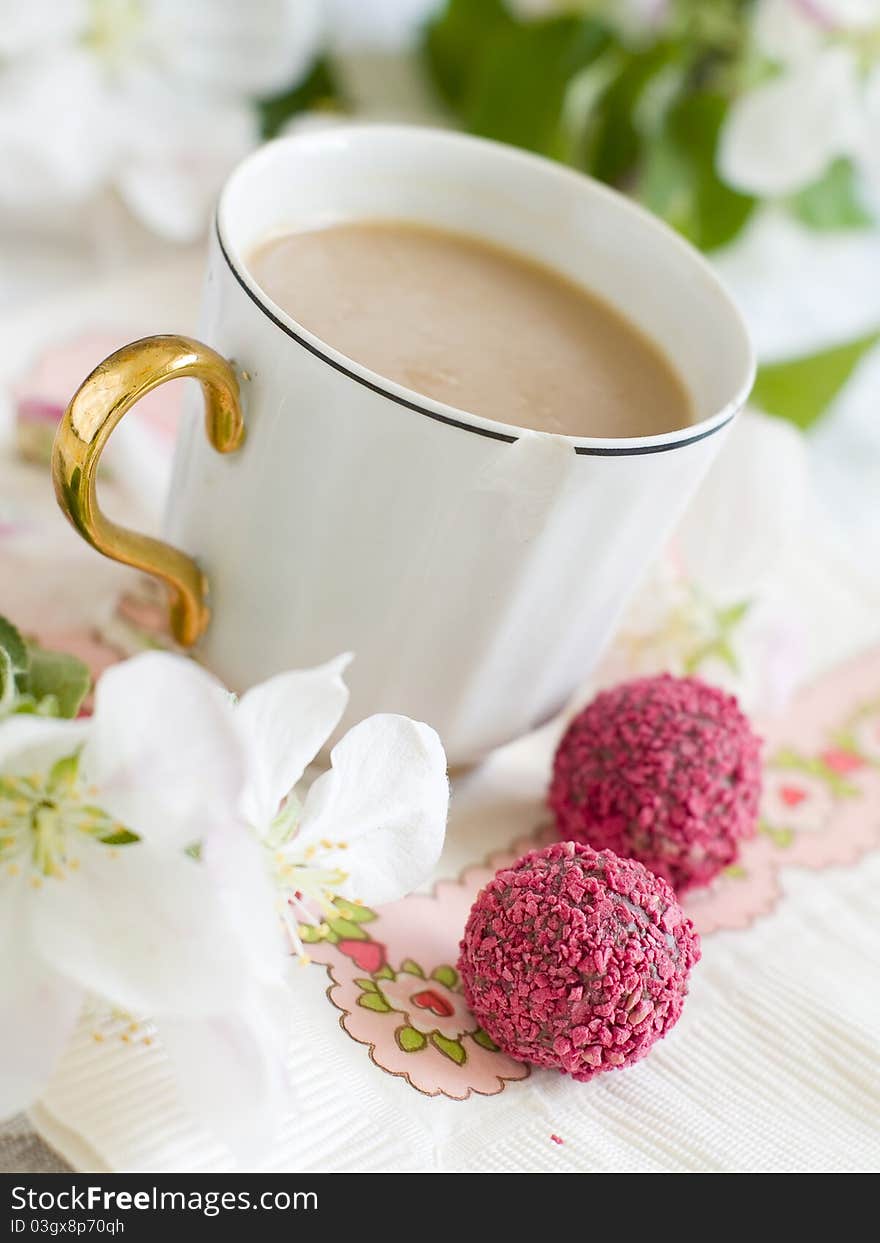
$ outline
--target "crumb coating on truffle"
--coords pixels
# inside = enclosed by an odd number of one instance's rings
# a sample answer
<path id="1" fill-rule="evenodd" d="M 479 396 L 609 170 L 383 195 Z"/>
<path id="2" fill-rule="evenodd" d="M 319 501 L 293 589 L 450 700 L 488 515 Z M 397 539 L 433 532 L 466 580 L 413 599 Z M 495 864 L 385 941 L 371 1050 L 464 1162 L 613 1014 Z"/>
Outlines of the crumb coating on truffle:
<path id="1" fill-rule="evenodd" d="M 695 678 L 677 678 L 667 674 L 631 681 L 599 694 L 572 722 L 558 747 L 548 799 L 560 837 L 638 859 L 681 893 L 695 885 L 707 883 L 737 858 L 740 843 L 755 833 L 761 786 L 760 742 L 732 696 Z"/>
<path id="2" fill-rule="evenodd" d="M 583 1082 L 606 1070 L 637 1062 L 679 1020 L 690 970 L 700 957 L 699 938 L 668 885 L 638 862 L 567 841 L 531 853 L 497 873 L 477 897 L 468 919 L 458 958 L 465 998 L 486 1032 L 508 1054 L 518 1060 L 558 1069 Z"/>

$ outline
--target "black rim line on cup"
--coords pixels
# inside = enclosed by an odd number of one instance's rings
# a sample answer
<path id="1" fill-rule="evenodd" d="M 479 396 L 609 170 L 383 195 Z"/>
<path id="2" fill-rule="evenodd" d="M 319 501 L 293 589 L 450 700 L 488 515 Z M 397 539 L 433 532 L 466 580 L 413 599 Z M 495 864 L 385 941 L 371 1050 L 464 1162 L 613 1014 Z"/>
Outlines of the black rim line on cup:
<path id="1" fill-rule="evenodd" d="M 349 378 L 397 404 L 436 421 L 491 439 L 512 444 L 520 440 L 518 436 L 469 423 L 423 406 L 391 391 L 361 375 L 326 354 L 278 318 L 249 286 L 231 259 L 223 240 L 218 218 L 215 223 L 217 239 L 223 258 L 239 285 L 250 299 L 275 326 L 309 352 Z M 579 455 L 596 456 L 634 456 L 674 450 L 696 443 L 722 430 L 738 412 L 735 407 L 722 421 L 689 437 L 674 441 L 638 446 L 623 445 L 606 447 L 575 445 L 574 452 Z"/>

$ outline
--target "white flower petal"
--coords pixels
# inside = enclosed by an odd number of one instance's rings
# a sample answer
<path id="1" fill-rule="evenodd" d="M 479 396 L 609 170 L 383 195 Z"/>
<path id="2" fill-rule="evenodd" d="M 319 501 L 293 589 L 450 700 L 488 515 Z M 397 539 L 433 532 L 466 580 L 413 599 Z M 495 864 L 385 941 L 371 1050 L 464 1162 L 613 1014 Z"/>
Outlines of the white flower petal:
<path id="1" fill-rule="evenodd" d="M 129 829 L 149 841 L 183 848 L 205 837 L 215 824 L 226 823 L 235 817 L 244 783 L 246 761 L 228 695 L 216 680 L 190 660 L 166 653 L 148 652 L 108 669 L 97 684 L 91 732 L 80 763 L 83 782 L 97 786 L 96 801 Z"/>
<path id="2" fill-rule="evenodd" d="M 256 112 L 248 102 L 223 92 L 201 92 L 176 85 L 144 67 L 129 72 L 115 102 L 126 134 L 125 153 L 116 164 L 115 177 L 120 194 L 132 212 L 152 230 L 172 241 L 190 241 L 204 232 L 217 193 L 232 167 L 260 140 Z"/>
<path id="3" fill-rule="evenodd" d="M 26 0 L 0 0 L 0 59 L 13 57 L 29 51 L 44 51 L 54 44 L 66 42 L 81 35 L 87 27 L 89 14 L 88 0 Z"/>
<path id="4" fill-rule="evenodd" d="M 290 849 L 299 859 L 310 844 L 320 848 L 320 865 L 340 869 L 349 875 L 344 893 L 375 905 L 399 899 L 428 878 L 442 850 L 448 805 L 446 758 L 439 738 L 432 728 L 402 716 L 381 714 L 370 717 L 352 728 L 332 750 L 330 770 L 315 781 L 307 796 L 298 833 Z M 324 841 L 346 844 L 344 848 L 321 846 Z"/>
<path id="5" fill-rule="evenodd" d="M 410 48 L 415 44 L 422 29 L 442 4 L 443 0 L 371 0 L 371 4 L 364 4 L 362 0 L 325 0 L 330 12 L 329 29 L 334 51 L 360 51 L 366 49 L 380 49 L 391 52 L 399 52 Z"/>
<path id="6" fill-rule="evenodd" d="M 880 141 L 878 137 L 880 133 L 880 64 L 869 73 L 864 85 L 864 110 L 861 127 L 855 145 L 854 153 L 865 179 L 867 191 L 875 212 L 880 216 Z"/>
<path id="7" fill-rule="evenodd" d="M 804 436 L 788 422 L 753 411 L 741 414 L 676 533 L 675 544 L 689 579 L 719 599 L 733 602 L 754 598 L 782 566 L 796 541 L 802 538 L 810 489 L 808 456 Z"/>
<path id="8" fill-rule="evenodd" d="M 289 944 L 285 939 L 276 906 L 276 894 L 270 876 L 265 849 L 250 832 L 234 831 L 212 834 L 204 844 L 200 856 L 201 866 L 207 870 L 214 891 L 222 904 L 230 932 L 242 953 L 252 965 L 252 969 L 263 978 L 280 969 L 290 954 Z"/>
<path id="9" fill-rule="evenodd" d="M 152 1015 L 169 1010 L 186 1016 L 221 1011 L 241 1000 L 252 970 L 207 870 L 183 853 L 158 851 L 140 843 L 114 848 L 82 839 L 79 844 L 78 869 L 59 878 L 47 878 L 32 899 L 34 912 L 33 935 L 44 960 L 86 989 L 137 1015 Z"/>
<path id="10" fill-rule="evenodd" d="M 348 700 L 348 691 L 341 676 L 352 657 L 344 655 L 315 669 L 283 673 L 246 692 L 237 706 L 236 717 L 249 750 L 250 771 L 243 810 L 248 822 L 259 830 L 267 828 L 278 812 L 281 802 L 291 791 L 340 720 Z"/>
<path id="11" fill-rule="evenodd" d="M 613 4 L 609 5 L 609 17 L 627 38 L 634 41 L 643 41 L 668 19 L 672 0 L 614 0 Z"/>
<path id="12" fill-rule="evenodd" d="M 264 1158 L 290 1108 L 291 1096 L 287 1059 L 292 1020 L 291 995 L 283 984 L 255 989 L 240 1008 L 204 1020 L 168 1018 L 159 1021 L 160 1037 L 174 1067 L 182 1104 L 200 1121 L 221 1138 L 242 1161 Z"/>
<path id="13" fill-rule="evenodd" d="M 321 50 L 325 26 L 322 0 L 251 0 L 245 5 L 239 0 L 150 0 L 148 38 L 170 72 L 202 89 L 251 96 L 269 95 L 298 85 Z"/>
<path id="14" fill-rule="evenodd" d="M 800 0 L 800 7 L 806 9 L 810 7 L 815 11 L 816 17 L 827 29 L 835 30 L 846 29 L 855 30 L 869 28 L 880 24 L 880 5 L 877 0 Z"/>
<path id="15" fill-rule="evenodd" d="M 5 66 L 0 77 L 0 203 L 16 208 L 54 203 L 79 203 L 94 192 L 107 175 L 119 137 L 116 118 L 94 57 L 76 46 L 51 49 L 39 56 L 27 56 Z"/>
<path id="16" fill-rule="evenodd" d="M 0 892 L 0 939 L 3 945 L 0 969 L 0 1119 L 29 1106 L 44 1088 L 74 1029 L 83 1001 L 82 989 L 62 977 L 37 956 L 30 941 L 27 878 L 22 875 L 16 883 L 5 878 Z"/>
<path id="17" fill-rule="evenodd" d="M 854 140 L 859 114 L 856 74 L 852 56 L 844 49 L 834 48 L 760 86 L 733 103 L 722 133 L 719 151 L 719 171 L 725 181 L 743 191 L 767 197 L 790 194 L 819 179 L 832 159 L 848 151 Z"/>
<path id="18" fill-rule="evenodd" d="M 758 0 L 754 16 L 752 29 L 757 47 L 768 58 L 782 65 L 802 63 L 811 58 L 821 49 L 824 36 L 822 25 L 800 0 Z"/>
<path id="19" fill-rule="evenodd" d="M 9 716 L 0 720 L 0 774 L 15 775 L 46 774 L 57 760 L 73 754 L 82 746 L 89 733 L 89 723 L 86 719 L 73 721 L 39 717 L 29 714 Z"/>

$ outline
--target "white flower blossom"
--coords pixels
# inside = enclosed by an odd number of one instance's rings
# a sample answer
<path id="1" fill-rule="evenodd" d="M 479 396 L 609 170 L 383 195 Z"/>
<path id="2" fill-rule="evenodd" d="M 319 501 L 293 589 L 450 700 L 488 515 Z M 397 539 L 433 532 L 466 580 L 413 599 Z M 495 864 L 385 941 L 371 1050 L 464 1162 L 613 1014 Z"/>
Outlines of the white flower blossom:
<path id="1" fill-rule="evenodd" d="M 877 138 L 880 121 L 880 78 L 869 70 L 880 35 L 880 0 L 759 0 L 755 17 L 754 36 L 757 49 L 776 70 L 767 78 L 733 103 L 723 129 L 719 151 L 719 169 L 724 180 L 746 192 L 770 198 L 794 193 L 819 179 L 833 160 L 844 156 L 856 160 L 880 188 L 880 161 Z"/>
<path id="2" fill-rule="evenodd" d="M 400 716 L 375 716 L 354 727 L 331 751 L 331 765 L 300 800 L 292 789 L 337 724 L 348 699 L 342 676 L 347 657 L 315 670 L 282 674 L 234 700 L 208 673 L 181 657 L 151 651 L 107 670 L 96 688 L 94 717 L 72 722 L 13 715 L 0 723 L 0 914 L 5 950 L 0 967 L 0 1116 L 20 1109 L 40 1094 L 88 998 L 154 1023 L 175 1070 L 183 1100 L 197 1116 L 240 1151 L 252 1151 L 274 1133 L 286 1108 L 292 995 L 286 972 L 299 923 L 329 915 L 337 895 L 383 903 L 426 880 L 443 844 L 448 796 L 444 751 L 434 731 Z"/>
<path id="3" fill-rule="evenodd" d="M 377 714 L 356 725 L 332 748 L 330 770 L 318 777 L 301 799 L 295 791 L 306 767 L 336 727 L 349 697 L 341 676 L 349 658 L 342 657 L 318 669 L 280 675 L 244 694 L 234 711 L 249 749 L 251 764 L 244 805 L 246 819 L 266 849 L 269 866 L 279 894 L 282 915 L 294 946 L 302 953 L 297 924 L 320 922 L 321 915 L 333 915 L 332 902 L 337 896 L 374 905 L 393 901 L 409 892 L 427 878 L 442 848 L 448 797 L 444 751 L 434 730 L 397 714 Z"/>
<path id="4" fill-rule="evenodd" d="M 622 679 L 668 671 L 678 675 L 695 674 L 736 694 L 748 711 L 778 712 L 789 699 L 801 675 L 806 646 L 804 624 L 775 585 L 788 556 L 803 537 L 810 493 L 808 464 L 803 435 L 786 422 L 751 410 L 741 414 L 677 531 L 668 555 L 656 568 L 635 599 L 599 674 L 601 685 L 612 685 Z"/>
<path id="5" fill-rule="evenodd" d="M 106 186 L 114 185 L 131 211 L 151 229 L 172 240 L 187 240 L 200 233 L 217 190 L 231 167 L 260 139 L 255 99 L 293 86 L 308 70 L 324 37 L 321 0 L 185 0 L 27 0 L 0 0 L 0 206 L 18 211 L 84 203 Z"/>
<path id="6" fill-rule="evenodd" d="M 111 669 L 98 685 L 94 718 L 71 722 L 19 715 L 0 722 L 0 913 L 5 951 L 0 964 L 3 1063 L 0 1114 L 24 1107 L 43 1086 L 72 1031 L 87 995 L 95 995 L 135 1015 L 208 1017 L 241 1003 L 249 975 L 249 945 L 232 932 L 221 900 L 206 869 L 183 851 L 199 839 L 231 831 L 246 768 L 234 727 L 215 703 L 215 682 L 193 664 L 152 653 Z M 140 840 L 120 845 L 135 832 Z"/>

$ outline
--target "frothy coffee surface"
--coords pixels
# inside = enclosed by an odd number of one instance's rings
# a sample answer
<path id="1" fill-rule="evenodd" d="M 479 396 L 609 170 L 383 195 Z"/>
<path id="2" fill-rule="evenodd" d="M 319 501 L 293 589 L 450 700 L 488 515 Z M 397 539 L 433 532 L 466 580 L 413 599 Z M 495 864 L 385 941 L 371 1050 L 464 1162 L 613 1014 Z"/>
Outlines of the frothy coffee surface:
<path id="1" fill-rule="evenodd" d="M 681 379 L 657 347 L 607 303 L 561 275 L 521 255 L 467 235 L 399 221 L 363 221 L 284 235 L 265 242 L 249 258 L 251 273 L 270 298 L 307 329 L 350 358 L 411 389 L 461 409 L 518 426 L 572 435 L 611 437 L 645 436 L 684 427 L 695 421 L 691 401 Z"/>

